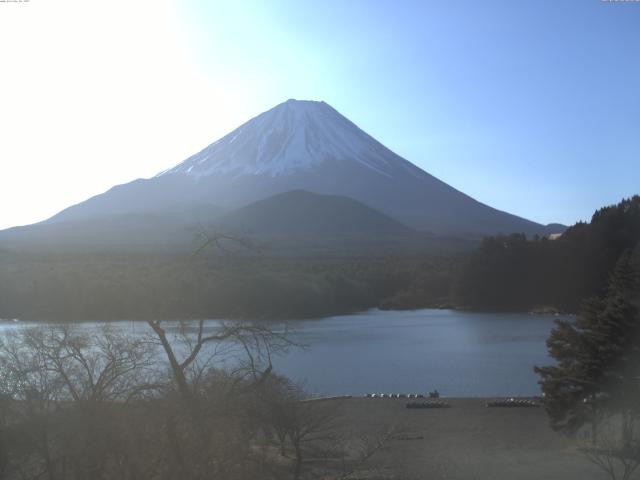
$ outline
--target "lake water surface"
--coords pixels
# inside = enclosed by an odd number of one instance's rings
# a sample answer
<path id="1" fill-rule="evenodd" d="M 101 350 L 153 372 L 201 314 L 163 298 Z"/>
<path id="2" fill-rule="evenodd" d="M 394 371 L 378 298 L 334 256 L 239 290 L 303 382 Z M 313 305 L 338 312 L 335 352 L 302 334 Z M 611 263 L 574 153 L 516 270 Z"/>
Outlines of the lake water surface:
<path id="1" fill-rule="evenodd" d="M 296 339 L 309 345 L 309 349 L 294 351 L 275 362 L 280 371 L 293 378 L 306 381 L 307 388 L 313 392 L 324 394 L 362 394 L 372 392 L 386 392 L 423 393 L 436 388 L 445 396 L 490 396 L 535 395 L 540 393 L 532 366 L 549 364 L 551 360 L 547 353 L 545 341 L 557 317 L 524 314 L 495 314 L 426 309 L 414 311 L 374 311 L 296 323 Z"/>
<path id="2" fill-rule="evenodd" d="M 481 313 L 426 309 L 414 311 L 386 311 L 372 310 L 356 314 L 292 322 L 293 340 L 308 346 L 303 349 L 294 349 L 285 355 L 274 359 L 275 370 L 303 383 L 311 393 L 322 395 L 361 394 L 372 392 L 424 393 L 435 388 L 444 396 L 519 396 L 538 394 L 537 376 L 533 373 L 533 366 L 551 364 L 544 343 L 557 317 L 514 313 Z M 116 327 L 135 334 L 149 328 L 142 322 L 113 322 Z M 27 326 L 31 323 L 3 323 L 0 331 Z M 81 328 L 97 328 L 97 323 L 84 323 Z"/>

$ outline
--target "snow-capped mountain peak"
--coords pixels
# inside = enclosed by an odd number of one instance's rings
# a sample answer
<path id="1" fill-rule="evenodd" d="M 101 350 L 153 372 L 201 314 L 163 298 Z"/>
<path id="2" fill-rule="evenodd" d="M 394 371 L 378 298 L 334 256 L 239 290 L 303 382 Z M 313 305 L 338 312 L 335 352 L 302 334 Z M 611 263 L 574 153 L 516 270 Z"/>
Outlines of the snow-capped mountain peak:
<path id="1" fill-rule="evenodd" d="M 193 218 L 199 215 L 212 216 L 211 212 L 230 211 L 288 192 L 301 190 L 314 194 L 347 197 L 415 230 L 461 235 L 477 235 L 518 232 L 543 234 L 546 230 L 544 226 L 488 207 L 441 181 L 388 149 L 324 102 L 289 100 L 250 120 L 235 130 L 176 166 L 150 179 L 141 179 L 119 186 L 59 213 L 48 222 L 104 218 L 127 214 L 176 215 L 180 218 Z M 285 196 L 288 202 L 296 202 L 307 196 Z M 287 209 L 282 206 L 281 214 L 286 216 Z"/>
<path id="2" fill-rule="evenodd" d="M 195 177 L 206 177 L 214 174 L 282 176 L 302 171 L 310 171 L 324 162 L 331 161 L 341 162 L 354 161 L 389 178 L 400 165 L 391 165 L 397 160 L 406 170 L 406 162 L 367 134 L 323 101 L 300 101 L 291 99 L 259 115 L 173 168 L 162 172 L 158 176 L 180 173 Z"/>

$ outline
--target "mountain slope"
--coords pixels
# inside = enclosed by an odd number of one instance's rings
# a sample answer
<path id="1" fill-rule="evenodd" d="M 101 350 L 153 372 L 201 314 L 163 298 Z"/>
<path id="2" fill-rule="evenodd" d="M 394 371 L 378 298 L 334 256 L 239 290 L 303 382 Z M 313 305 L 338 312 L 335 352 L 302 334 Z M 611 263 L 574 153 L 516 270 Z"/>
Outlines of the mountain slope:
<path id="1" fill-rule="evenodd" d="M 387 235 L 406 236 L 416 234 L 412 230 L 396 221 L 348 197 L 321 195 L 299 190 L 295 190 L 267 198 L 238 209 L 220 217 L 216 222 L 226 232 L 245 232 L 256 235 L 279 236 L 293 235 L 315 237 L 319 236 L 354 235 Z"/>
<path id="2" fill-rule="evenodd" d="M 25 253 L 43 252 L 78 255 L 105 252 L 117 254 L 135 253 L 191 255 L 203 245 L 205 232 L 209 235 L 223 234 L 247 242 L 248 249 L 240 248 L 237 253 L 252 254 L 262 252 L 277 256 L 343 256 L 419 254 L 429 253 L 448 254 L 470 250 L 476 244 L 476 240 L 429 234 L 413 230 L 391 218 L 353 199 L 341 196 L 323 195 L 297 190 L 276 195 L 222 214 L 219 209 L 203 207 L 195 212 L 199 215 L 183 216 L 172 213 L 125 213 L 91 219 L 48 222 L 0 231 L 0 247 Z M 238 245 L 230 241 L 234 251 Z"/>
<path id="3" fill-rule="evenodd" d="M 107 192 L 67 209 L 52 218 L 47 222 L 88 219 L 129 213 L 160 213 L 170 209 L 188 212 L 193 205 L 214 204 L 228 210 L 237 208 L 271 196 L 293 190 L 304 190 L 320 194 L 344 196 L 354 199 L 414 229 L 443 234 L 488 234 L 517 232 L 545 234 L 549 230 L 541 225 L 487 206 L 442 182 L 386 148 L 324 102 L 290 100 L 254 118 L 190 158 L 152 178 L 114 187 Z"/>
<path id="4" fill-rule="evenodd" d="M 197 234 L 195 223 L 174 215 L 146 214 L 135 214 L 131 213 L 107 216 L 96 219 L 71 220 L 63 222 L 45 223 L 7 229 L 0 232 L 0 247 L 21 251 L 71 251 L 75 252 L 90 251 L 136 252 L 143 251 L 171 251 L 197 248 Z"/>

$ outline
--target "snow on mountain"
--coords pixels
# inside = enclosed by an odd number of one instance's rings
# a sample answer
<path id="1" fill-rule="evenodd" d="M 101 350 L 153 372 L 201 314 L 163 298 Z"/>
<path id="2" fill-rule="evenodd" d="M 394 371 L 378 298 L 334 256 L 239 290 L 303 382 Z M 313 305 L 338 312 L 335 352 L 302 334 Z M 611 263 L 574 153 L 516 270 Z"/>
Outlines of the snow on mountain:
<path id="1" fill-rule="evenodd" d="M 119 186 L 63 211 L 47 222 L 87 220 L 116 215 L 145 214 L 206 218 L 207 212 L 231 211 L 273 196 L 294 190 L 302 190 L 322 195 L 344 196 L 355 200 L 413 229 L 440 234 L 475 235 L 521 232 L 529 234 L 548 234 L 544 226 L 493 208 L 481 203 L 438 179 L 391 151 L 324 102 L 289 100 L 259 115 L 183 162 L 149 179 L 141 179 Z"/>
<path id="2" fill-rule="evenodd" d="M 289 175 L 302 171 L 310 171 L 327 161 L 349 162 L 354 161 L 384 176 L 391 177 L 399 167 L 411 172 L 415 167 L 394 154 L 324 102 L 310 101 L 299 101 L 291 99 L 259 115 L 180 164 L 157 175 L 162 176 L 180 173 L 195 177 L 203 177 L 216 174 L 251 175 L 265 175 L 272 176 Z"/>

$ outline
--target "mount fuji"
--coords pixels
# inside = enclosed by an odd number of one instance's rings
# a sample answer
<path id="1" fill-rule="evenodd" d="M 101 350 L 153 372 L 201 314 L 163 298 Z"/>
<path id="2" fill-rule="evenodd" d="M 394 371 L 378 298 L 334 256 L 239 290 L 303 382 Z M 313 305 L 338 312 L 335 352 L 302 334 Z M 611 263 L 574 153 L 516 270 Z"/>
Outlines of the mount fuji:
<path id="1" fill-rule="evenodd" d="M 543 235 L 559 230 L 556 226 L 545 226 L 485 205 L 441 181 L 388 149 L 324 102 L 289 100 L 259 115 L 179 164 L 148 179 L 139 179 L 117 187 L 64 210 L 36 227 L 47 230 L 57 226 L 110 224 L 113 228 L 119 218 L 125 218 L 128 226 L 143 218 L 153 218 L 155 232 L 171 230 L 169 218 L 182 228 L 191 223 L 219 219 L 220 223 L 252 229 L 251 219 L 269 223 L 269 215 L 285 215 L 284 201 L 315 205 L 308 215 L 325 215 L 318 223 L 324 224 L 348 204 L 354 212 L 368 210 L 368 222 L 379 219 L 384 228 L 393 230 L 395 236 L 403 231 L 422 232 L 438 235 L 473 236 L 518 232 Z M 347 223 L 343 217 L 340 223 L 328 228 L 335 234 Z M 318 202 L 342 207 L 318 208 Z M 314 196 L 310 201 L 300 201 L 305 193 Z M 280 196 L 276 202 L 263 202 L 273 196 Z M 291 191 L 299 192 L 295 195 L 281 196 Z M 297 219 L 306 212 L 296 211 Z M 337 202 L 336 196 L 346 200 Z M 366 231 L 372 231 L 369 223 Z"/>

